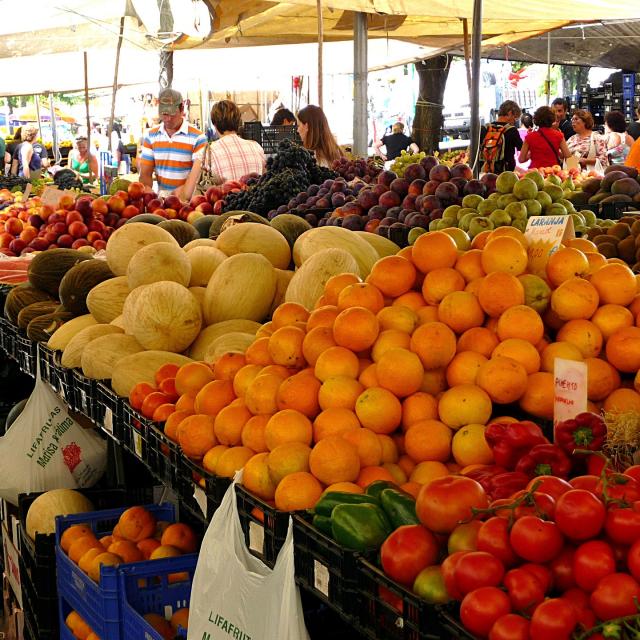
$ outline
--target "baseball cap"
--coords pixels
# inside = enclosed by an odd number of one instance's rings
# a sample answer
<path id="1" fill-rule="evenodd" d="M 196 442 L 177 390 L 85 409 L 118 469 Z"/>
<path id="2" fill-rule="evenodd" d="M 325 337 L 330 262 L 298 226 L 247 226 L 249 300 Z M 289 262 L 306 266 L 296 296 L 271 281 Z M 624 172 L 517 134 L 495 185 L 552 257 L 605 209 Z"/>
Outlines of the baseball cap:
<path id="1" fill-rule="evenodd" d="M 182 95 L 178 91 L 168 88 L 160 92 L 159 97 L 159 111 L 160 115 L 174 115 L 178 112 L 180 104 L 183 102 Z"/>

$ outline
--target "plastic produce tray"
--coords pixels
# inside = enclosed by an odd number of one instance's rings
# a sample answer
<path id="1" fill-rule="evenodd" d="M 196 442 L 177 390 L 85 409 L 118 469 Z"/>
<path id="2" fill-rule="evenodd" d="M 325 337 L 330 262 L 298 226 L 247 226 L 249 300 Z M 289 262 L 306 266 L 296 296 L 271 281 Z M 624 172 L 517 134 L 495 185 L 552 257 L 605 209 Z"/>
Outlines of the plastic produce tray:
<path id="1" fill-rule="evenodd" d="M 25 373 L 33 377 L 35 377 L 37 369 L 37 350 L 38 344 L 30 339 L 25 335 L 18 331 L 16 338 L 17 360 L 19 368 Z"/>
<path id="2" fill-rule="evenodd" d="M 195 461 L 184 456 L 176 444 L 178 450 L 179 470 L 176 482 L 175 488 L 182 501 L 182 505 L 201 521 L 208 522 L 217 508 L 220 506 L 223 496 L 231 483 L 231 479 L 218 477 L 205 470 Z"/>
<path id="3" fill-rule="evenodd" d="M 102 640 L 118 639 L 121 621 L 119 571 L 118 567 L 105 566 L 101 568 L 100 584 L 96 583 L 75 564 L 68 557 L 60 546 L 60 538 L 65 530 L 75 524 L 88 524 L 98 538 L 110 534 L 125 508 L 113 509 L 60 517 L 56 521 L 56 557 L 58 593 L 72 608 L 76 610 Z M 155 515 L 157 519 L 172 522 L 176 520 L 174 506 L 169 504 L 147 505 L 144 507 Z M 163 560 L 157 560 L 157 570 L 161 572 Z"/>
<path id="4" fill-rule="evenodd" d="M 338 545 L 335 541 L 318 530 L 302 516 L 294 514 L 293 519 L 295 570 L 296 582 L 316 596 L 322 601 L 350 621 L 355 619 L 357 612 L 358 568 L 357 563 L 359 554 Z"/>
<path id="5" fill-rule="evenodd" d="M 365 558 L 359 558 L 357 570 L 358 574 L 358 610 L 359 614 L 358 627 L 365 636 L 374 640 L 384 637 L 389 640 L 436 640 L 440 638 L 461 636 L 443 634 L 438 610 L 401 585 L 390 579 L 379 569 Z"/>
<path id="6" fill-rule="evenodd" d="M 242 137 L 246 139 L 253 140 L 259 143 L 262 147 L 265 154 L 273 154 L 277 153 L 279 142 L 283 140 L 288 139 L 298 144 L 302 144 L 295 125 L 272 125 L 265 126 L 260 121 L 244 122 L 242 129 Z"/>
<path id="7" fill-rule="evenodd" d="M 279 511 L 264 501 L 258 498 L 237 483 L 235 487 L 236 492 L 238 512 L 246 543 L 252 554 L 259 558 L 270 567 L 274 566 L 279 552 L 286 538 L 291 513 Z"/>
<path id="8" fill-rule="evenodd" d="M 124 566 L 120 572 L 120 583 L 122 622 L 122 638 L 131 639 L 162 640 L 161 636 L 144 620 L 143 614 L 154 613 L 169 617 L 178 610 L 189 606 L 192 582 L 197 562 L 197 555 L 192 555 L 167 559 L 152 563 L 146 562 L 134 563 Z M 169 583 L 169 576 L 176 573 L 187 573 L 188 579 Z M 177 635 L 178 638 L 186 638 L 186 629 Z"/>

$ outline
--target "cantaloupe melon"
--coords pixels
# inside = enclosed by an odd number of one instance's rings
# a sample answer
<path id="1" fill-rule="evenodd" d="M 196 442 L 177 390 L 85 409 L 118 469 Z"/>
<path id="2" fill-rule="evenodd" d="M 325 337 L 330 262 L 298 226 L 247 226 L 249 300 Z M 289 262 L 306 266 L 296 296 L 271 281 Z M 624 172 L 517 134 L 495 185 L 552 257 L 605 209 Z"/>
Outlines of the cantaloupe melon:
<path id="1" fill-rule="evenodd" d="M 131 290 L 142 285 L 163 281 L 173 281 L 185 287 L 189 285 L 191 274 L 191 263 L 185 252 L 174 243 L 159 242 L 148 245 L 139 250 L 131 259 L 127 268 L 128 285 Z"/>
<path id="2" fill-rule="evenodd" d="M 189 349 L 189 356 L 195 360 L 203 360 L 205 354 L 210 345 L 219 337 L 229 333 L 236 332 L 254 335 L 262 325 L 256 321 L 241 319 L 234 319 L 213 324 L 203 329 Z"/>
<path id="3" fill-rule="evenodd" d="M 155 386 L 155 374 L 160 367 L 165 364 L 175 364 L 180 366 L 194 361 L 187 357 L 174 353 L 163 351 L 150 350 L 124 357 L 116 363 L 113 372 L 111 383 L 112 388 L 116 394 L 122 397 L 128 397 L 134 386 L 139 383 L 146 382 Z"/>
<path id="4" fill-rule="evenodd" d="M 144 351 L 144 349 L 133 336 L 129 336 L 122 333 L 112 333 L 94 339 L 84 346 L 81 356 L 81 365 L 84 375 L 89 378 L 101 380 L 111 378 L 114 366 L 119 360 L 126 356 Z"/>
<path id="5" fill-rule="evenodd" d="M 305 261 L 296 271 L 287 288 L 285 295 L 285 302 L 295 302 L 303 306 L 310 311 L 314 308 L 317 301 L 323 294 L 325 284 L 332 276 L 348 272 L 358 275 L 359 267 L 354 257 L 344 249 L 334 248 L 321 249 Z"/>
<path id="6" fill-rule="evenodd" d="M 276 308 L 285 301 L 286 292 L 291 281 L 294 275 L 294 271 L 276 269 L 276 274 L 277 278 L 276 289 L 271 305 L 270 311 L 270 315 L 272 315 Z"/>
<path id="7" fill-rule="evenodd" d="M 95 318 L 90 314 L 86 314 L 67 321 L 53 333 L 47 343 L 48 348 L 59 351 L 63 351 L 74 336 L 85 328 L 97 324 Z"/>
<path id="8" fill-rule="evenodd" d="M 369 243 L 377 252 L 380 257 L 384 257 L 397 254 L 402 248 L 387 238 L 377 234 L 365 231 L 355 231 L 355 233 Z"/>
<path id="9" fill-rule="evenodd" d="M 141 294 L 148 285 L 142 285 L 131 290 L 124 303 L 122 313 L 122 324 L 126 333 L 132 336 L 133 328 L 133 321 L 136 303 Z"/>
<path id="10" fill-rule="evenodd" d="M 183 249 L 186 253 L 196 247 L 205 246 L 216 248 L 216 240 L 211 239 L 207 238 L 198 238 L 200 239 L 193 240 L 184 246 Z"/>
<path id="11" fill-rule="evenodd" d="M 129 293 L 128 280 L 126 276 L 119 276 L 105 281 L 93 287 L 87 296 L 86 303 L 90 313 L 95 318 L 98 323 L 109 323 L 115 318 L 122 314 L 124 303 Z"/>
<path id="12" fill-rule="evenodd" d="M 206 287 L 212 275 L 217 268 L 228 256 L 217 248 L 208 246 L 201 246 L 195 247 L 186 254 L 191 266 L 191 275 L 189 283 L 189 287 L 201 286 Z"/>
<path id="13" fill-rule="evenodd" d="M 276 287 L 276 273 L 268 259 L 258 253 L 245 253 L 231 256 L 216 269 L 208 284 L 205 296 L 205 319 L 207 325 L 226 320 L 242 318 L 257 321 L 264 320 L 269 311 Z"/>
<path id="14" fill-rule="evenodd" d="M 219 337 L 211 343 L 204 355 L 204 362 L 213 363 L 217 361 L 219 357 L 228 352 L 237 352 L 244 353 L 246 350 L 256 339 L 254 334 L 243 333 L 239 332 L 232 332 Z"/>
<path id="15" fill-rule="evenodd" d="M 26 533 L 34 541 L 37 533 L 46 535 L 55 533 L 56 517 L 59 516 L 83 513 L 94 511 L 94 507 L 90 500 L 80 493 L 70 489 L 55 489 L 46 492 L 36 498 L 29 507 L 26 517 Z"/>
<path id="16" fill-rule="evenodd" d="M 110 236 L 106 249 L 107 261 L 112 272 L 117 276 L 123 276 L 127 274 L 127 267 L 132 256 L 140 249 L 150 244 L 158 242 L 167 242 L 179 245 L 169 232 L 157 226 L 144 223 L 132 223 L 123 225 Z"/>
<path id="17" fill-rule="evenodd" d="M 228 256 L 244 253 L 257 253 L 266 257 L 275 268 L 287 269 L 291 260 L 291 250 L 284 236 L 269 225 L 249 222 L 232 226 L 224 230 L 217 238 L 217 248 Z"/>
<path id="18" fill-rule="evenodd" d="M 61 360 L 62 366 L 66 368 L 77 368 L 81 367 L 81 359 L 82 353 L 87 344 L 96 339 L 103 336 L 113 334 L 123 334 L 123 329 L 111 324 L 97 324 L 84 328 L 70 340 L 63 352 Z"/>
<path id="19" fill-rule="evenodd" d="M 148 285 L 141 293 L 135 305 L 131 329 L 135 338 L 145 349 L 166 351 L 180 353 L 186 350 L 198 336 L 202 325 L 202 313 L 200 304 L 188 289 L 175 282 L 162 281 Z"/>

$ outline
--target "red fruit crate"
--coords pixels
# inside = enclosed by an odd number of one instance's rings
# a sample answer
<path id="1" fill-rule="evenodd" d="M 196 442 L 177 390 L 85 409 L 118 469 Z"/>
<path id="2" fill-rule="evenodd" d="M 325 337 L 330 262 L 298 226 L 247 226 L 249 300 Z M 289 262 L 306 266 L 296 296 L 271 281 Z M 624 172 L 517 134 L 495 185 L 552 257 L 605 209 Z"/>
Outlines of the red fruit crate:
<path id="1" fill-rule="evenodd" d="M 390 640 L 437 640 L 441 638 L 460 637 L 443 634 L 438 610 L 398 583 L 390 579 L 378 568 L 368 560 L 359 557 L 357 570 L 358 576 L 358 608 L 359 618 L 357 624 L 362 633 L 372 640 L 383 638 Z"/>
<path id="2" fill-rule="evenodd" d="M 287 536 L 291 513 L 279 511 L 273 506 L 255 496 L 241 485 L 236 484 L 235 488 L 237 500 L 237 505 L 240 521 L 247 546 L 252 553 L 270 567 L 274 567 L 279 552 Z"/>

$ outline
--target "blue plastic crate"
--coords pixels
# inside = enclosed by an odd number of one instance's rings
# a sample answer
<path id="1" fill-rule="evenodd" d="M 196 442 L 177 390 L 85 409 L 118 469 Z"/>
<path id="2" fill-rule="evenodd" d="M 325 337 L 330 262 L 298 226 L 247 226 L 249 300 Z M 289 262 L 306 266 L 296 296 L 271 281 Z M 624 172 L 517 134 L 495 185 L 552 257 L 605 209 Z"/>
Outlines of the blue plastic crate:
<path id="1" fill-rule="evenodd" d="M 192 582 L 197 562 L 197 554 L 192 554 L 181 557 L 166 559 L 152 563 L 146 562 L 134 563 L 124 566 L 120 572 L 122 624 L 122 638 L 127 639 L 162 640 L 161 636 L 142 617 L 148 613 L 156 613 L 168 619 L 178 610 L 189 606 Z M 189 579 L 172 582 L 169 581 L 169 575 L 185 572 Z M 186 630 L 177 637 L 186 638 Z"/>
<path id="2" fill-rule="evenodd" d="M 60 538 L 65 530 L 74 524 L 85 524 L 90 526 L 97 537 L 111 534 L 120 516 L 127 507 L 65 516 L 56 518 L 56 556 L 58 595 L 63 599 L 84 618 L 102 640 L 118 640 L 121 618 L 120 612 L 119 571 L 118 567 L 102 566 L 101 571 L 100 584 L 96 583 L 75 564 L 68 557 L 60 546 Z M 144 506 L 159 520 L 175 522 L 176 518 L 174 506 L 166 503 L 159 505 L 148 505 Z M 61 625 L 65 622 L 62 618 Z"/>
<path id="3" fill-rule="evenodd" d="M 61 597 L 58 601 L 58 609 L 60 618 L 59 635 L 57 633 L 53 640 L 77 640 L 65 622 L 65 620 L 68 615 L 74 609 L 66 602 Z M 120 635 L 116 636 L 111 636 L 104 638 L 100 636 L 101 640 L 120 640 Z M 40 640 L 37 636 L 30 640 Z"/>

